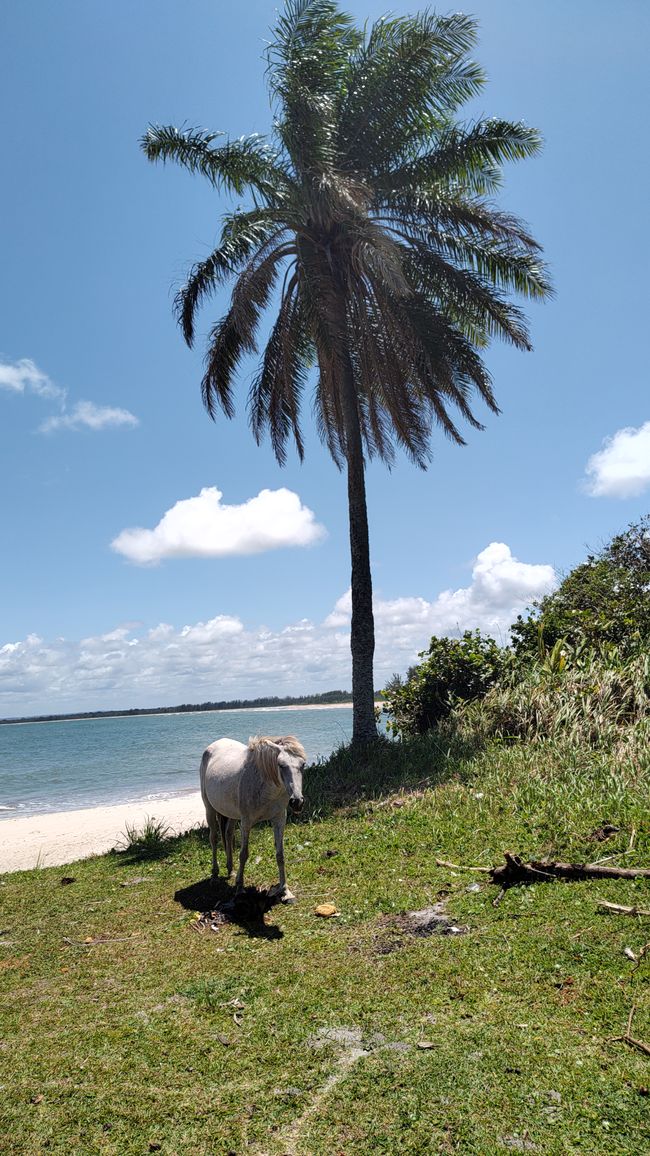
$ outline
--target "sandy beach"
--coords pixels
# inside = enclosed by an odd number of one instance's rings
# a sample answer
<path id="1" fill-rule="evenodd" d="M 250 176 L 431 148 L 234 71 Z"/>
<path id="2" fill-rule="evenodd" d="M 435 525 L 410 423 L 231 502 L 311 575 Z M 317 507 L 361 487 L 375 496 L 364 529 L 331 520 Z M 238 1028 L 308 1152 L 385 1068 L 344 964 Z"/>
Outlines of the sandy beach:
<path id="1" fill-rule="evenodd" d="M 123 841 L 126 826 L 142 827 L 147 817 L 166 823 L 175 835 L 205 822 L 205 814 L 199 790 L 189 794 L 148 802 L 99 807 L 4 820 L 0 821 L 0 873 L 66 864 L 97 854 L 107 852 Z"/>

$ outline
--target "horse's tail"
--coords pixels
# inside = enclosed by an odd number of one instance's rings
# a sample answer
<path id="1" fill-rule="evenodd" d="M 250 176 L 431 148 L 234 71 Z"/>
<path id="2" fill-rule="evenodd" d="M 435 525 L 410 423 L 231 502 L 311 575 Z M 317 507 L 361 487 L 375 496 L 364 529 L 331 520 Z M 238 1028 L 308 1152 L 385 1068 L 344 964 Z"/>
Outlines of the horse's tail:
<path id="1" fill-rule="evenodd" d="M 200 766 L 200 784 L 201 792 L 204 803 L 207 801 L 205 790 L 205 783 L 208 764 L 210 756 L 209 750 L 207 748 L 203 754 Z"/>

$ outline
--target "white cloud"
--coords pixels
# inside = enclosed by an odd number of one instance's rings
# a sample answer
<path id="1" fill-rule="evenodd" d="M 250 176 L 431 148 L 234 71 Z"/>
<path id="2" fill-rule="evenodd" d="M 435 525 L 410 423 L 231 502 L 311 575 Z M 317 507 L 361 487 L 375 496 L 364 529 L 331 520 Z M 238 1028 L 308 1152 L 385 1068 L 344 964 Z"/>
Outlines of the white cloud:
<path id="1" fill-rule="evenodd" d="M 46 419 L 39 427 L 39 432 L 49 433 L 61 429 L 77 430 L 85 428 L 95 431 L 122 426 L 135 426 L 139 424 L 138 418 L 127 409 L 96 405 L 92 402 L 82 400 L 76 404 L 72 410 Z"/>
<path id="2" fill-rule="evenodd" d="M 43 421 L 37 431 L 46 434 L 60 429 L 79 430 L 84 428 L 96 431 L 123 426 L 135 426 L 139 424 L 137 417 L 124 408 L 97 405 L 93 402 L 84 400 L 78 401 L 70 411 L 67 407 L 67 390 L 55 385 L 48 376 L 30 359 L 22 359 L 14 363 L 0 362 L 0 387 L 16 394 L 32 393 L 48 401 L 59 403 L 60 413 Z"/>
<path id="3" fill-rule="evenodd" d="M 66 391 L 55 385 L 45 373 L 39 369 L 31 359 L 22 359 L 14 363 L 8 363 L 0 362 L 0 387 L 15 393 L 31 392 L 47 399 L 63 401 L 66 395 Z"/>
<path id="4" fill-rule="evenodd" d="M 272 631 L 261 624 L 246 625 L 238 617 L 221 613 L 207 621 L 176 627 L 163 622 L 147 630 L 137 623 L 122 624 L 100 635 L 78 641 L 57 639 L 49 643 L 35 635 L 0 646 L 0 716 L 153 706 L 274 694 L 302 694 L 350 685 L 349 594 L 342 597 L 322 624 L 300 619 Z M 503 638 L 519 610 L 554 586 L 555 576 L 551 566 L 520 563 L 505 544 L 493 543 L 477 556 L 469 586 L 444 592 L 430 602 L 418 596 L 375 601 L 376 628 L 375 685 L 380 688 L 394 671 L 404 671 L 427 645 L 432 634 L 453 634 L 478 626 Z"/>
<path id="5" fill-rule="evenodd" d="M 618 431 L 611 437 L 605 439 L 601 450 L 590 457 L 586 467 L 587 478 L 584 489 L 593 497 L 608 497 L 625 498 L 638 495 L 650 486 L 650 421 L 637 428 L 627 427 Z"/>
<path id="6" fill-rule="evenodd" d="M 239 505 L 222 505 L 223 494 L 215 487 L 206 487 L 195 497 L 178 501 L 162 518 L 153 530 L 139 528 L 125 529 L 110 543 L 114 550 L 140 565 L 152 564 L 171 557 L 219 557 L 254 554 L 286 546 L 307 546 L 322 539 L 327 531 L 316 521 L 313 512 L 302 504 L 297 494 L 285 488 L 274 490 L 264 489 L 255 497 Z"/>
<path id="7" fill-rule="evenodd" d="M 459 589 L 442 591 L 431 603 L 420 597 L 403 597 L 392 600 L 374 599 L 374 609 L 377 634 L 385 640 L 390 637 L 396 648 L 403 649 L 402 643 L 428 638 L 432 634 L 452 636 L 461 634 L 464 630 L 478 628 L 493 635 L 499 640 L 504 640 L 513 621 L 529 604 L 554 588 L 558 581 L 551 565 L 522 563 L 514 557 L 506 544 L 493 542 L 480 552 L 473 565 L 471 585 Z M 327 627 L 340 628 L 350 622 L 351 600 L 349 591 L 338 600 L 333 611 L 324 622 Z"/>

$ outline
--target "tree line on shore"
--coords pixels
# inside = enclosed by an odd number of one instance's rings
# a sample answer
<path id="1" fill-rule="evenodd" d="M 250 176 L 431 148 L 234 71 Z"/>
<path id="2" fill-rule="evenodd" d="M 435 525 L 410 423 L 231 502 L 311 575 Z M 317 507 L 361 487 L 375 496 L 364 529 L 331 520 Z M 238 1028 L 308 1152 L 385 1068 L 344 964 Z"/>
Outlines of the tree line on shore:
<path id="1" fill-rule="evenodd" d="M 164 707 L 154 707 L 39 715 L 0 719 L 1 724 L 32 722 L 67 721 L 101 718 L 159 714 L 168 714 L 241 709 L 250 709 L 287 706 L 333 705 L 349 702 L 351 698 L 351 691 L 333 690 L 316 694 L 301 696 L 271 696 L 252 699 L 240 699 L 211 701 L 195 704 L 183 704 Z"/>

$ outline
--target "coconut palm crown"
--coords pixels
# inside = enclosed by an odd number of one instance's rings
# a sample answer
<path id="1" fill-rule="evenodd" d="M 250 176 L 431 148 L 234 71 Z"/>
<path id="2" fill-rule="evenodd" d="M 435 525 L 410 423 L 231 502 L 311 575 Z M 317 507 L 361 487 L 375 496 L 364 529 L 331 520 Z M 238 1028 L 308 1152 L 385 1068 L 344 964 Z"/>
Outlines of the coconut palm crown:
<path id="1" fill-rule="evenodd" d="M 224 216 L 218 248 L 194 266 L 176 300 L 177 317 L 188 345 L 193 344 L 197 310 L 225 281 L 235 280 L 229 310 L 210 330 L 201 392 L 208 414 L 233 416 L 236 375 L 243 357 L 255 351 L 262 314 L 272 305 L 275 318 L 247 399 L 250 423 L 257 442 L 268 432 L 278 462 L 284 464 L 290 439 L 302 460 L 301 402 L 314 377 L 313 409 L 320 435 L 338 466 L 347 469 L 352 567 L 352 614 L 353 742 L 364 743 L 376 736 L 372 673 L 374 638 L 364 462 L 375 454 L 390 465 L 398 447 L 423 468 L 430 459 L 433 426 L 461 445 L 459 419 L 481 429 L 472 407 L 479 398 L 492 412 L 499 412 L 481 353 L 495 336 L 526 350 L 531 348 L 525 318 L 509 299 L 513 292 L 540 299 L 551 291 L 539 247 L 521 221 L 492 204 L 504 162 L 535 155 L 541 145 L 538 133 L 526 125 L 498 119 L 459 122 L 458 109 L 481 90 L 485 76 L 468 55 L 476 40 L 476 22 L 462 14 L 441 17 L 432 12 L 381 20 L 361 32 L 333 0 L 287 0 L 268 49 L 267 75 L 275 116 L 272 137 L 248 136 L 237 139 L 198 129 L 150 126 L 141 144 L 150 161 L 174 161 L 208 179 L 216 190 L 247 197 L 246 206 Z"/>

